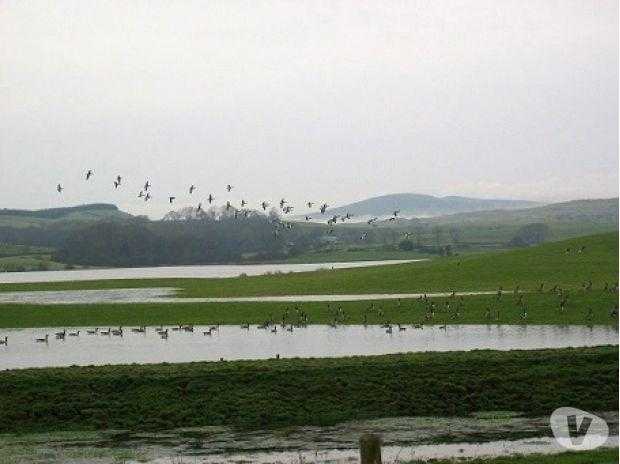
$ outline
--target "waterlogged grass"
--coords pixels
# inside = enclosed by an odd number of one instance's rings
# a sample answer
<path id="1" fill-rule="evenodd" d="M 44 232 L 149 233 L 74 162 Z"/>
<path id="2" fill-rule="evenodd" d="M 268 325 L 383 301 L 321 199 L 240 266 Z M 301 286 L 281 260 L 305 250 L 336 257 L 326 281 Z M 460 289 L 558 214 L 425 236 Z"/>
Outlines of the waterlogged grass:
<path id="1" fill-rule="evenodd" d="M 0 284 L 0 291 L 166 287 L 181 288 L 179 296 L 190 297 L 218 297 L 303 294 L 392 293 L 425 292 L 458 290 L 463 291 L 494 290 L 501 286 L 505 288 L 513 288 L 518 285 L 525 290 L 536 290 L 543 281 L 548 288 L 556 284 L 569 289 L 578 289 L 587 281 L 591 280 L 595 289 L 602 289 L 605 282 L 614 285 L 618 278 L 618 233 L 610 233 L 551 243 L 525 249 L 435 259 L 431 261 L 375 267 L 218 279 L 151 279 L 19 284 Z M 582 247 L 586 247 L 582 253 L 575 251 Z"/>
<path id="2" fill-rule="evenodd" d="M 465 462 L 468 464 L 617 464 L 619 457 L 619 453 L 618 448 L 600 448 L 592 451 L 568 452 L 551 455 L 536 454 L 528 455 L 522 455 L 503 457 L 474 459 L 462 461 L 448 460 L 412 461 L 408 464 L 455 464 L 455 462 Z"/>
<path id="3" fill-rule="evenodd" d="M 434 318 L 427 318 L 428 307 L 419 299 L 344 302 L 340 303 L 197 303 L 54 305 L 28 305 L 22 304 L 0 305 L 0 328 L 112 326 L 196 324 L 260 324 L 268 320 L 280 323 L 288 307 L 287 323 L 298 323 L 297 308 L 308 314 L 310 324 L 328 324 L 333 322 L 339 307 L 343 309 L 344 317 L 338 316 L 337 323 L 342 324 L 381 324 L 386 322 L 406 324 L 558 324 L 593 325 L 618 325 L 618 315 L 614 310 L 618 294 L 599 290 L 588 291 L 578 290 L 569 294 L 564 310 L 560 310 L 558 295 L 547 292 L 522 295 L 524 307 L 518 306 L 519 297 L 512 292 L 504 293 L 500 299 L 493 295 L 482 295 L 459 298 L 431 298 L 436 306 Z M 528 314 L 525 318 L 523 307 Z M 368 310 L 372 304 L 374 309 Z M 449 310 L 446 303 L 451 305 Z"/>
<path id="4" fill-rule="evenodd" d="M 157 430 L 196 426 L 223 425 L 247 429 L 307 425 L 328 425 L 351 420 L 411 416 L 464 416 L 475 412 L 499 410 L 524 412 L 529 415 L 546 415 L 558 407 L 568 405 L 587 410 L 613 410 L 618 408 L 618 347 L 597 347 L 591 348 L 500 352 L 488 351 L 433 353 L 324 359 L 296 359 L 256 361 L 31 369 L 0 372 L 2 417 L 0 433 L 19 433 L 59 430 L 132 429 L 137 430 Z"/>

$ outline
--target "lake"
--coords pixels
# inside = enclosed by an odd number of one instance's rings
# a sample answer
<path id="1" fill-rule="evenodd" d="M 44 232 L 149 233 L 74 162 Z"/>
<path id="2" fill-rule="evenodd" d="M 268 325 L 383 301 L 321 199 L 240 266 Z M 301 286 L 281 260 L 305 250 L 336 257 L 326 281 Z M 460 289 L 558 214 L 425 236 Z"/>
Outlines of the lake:
<path id="1" fill-rule="evenodd" d="M 400 264 L 421 261 L 426 261 L 426 259 L 418 259 L 414 260 L 398 260 L 314 263 L 310 264 L 277 264 L 215 265 L 119 268 L 67 270 L 59 271 L 9 272 L 0 273 L 0 283 L 52 282 L 119 279 L 152 279 L 175 278 L 219 278 L 236 277 L 244 274 L 249 276 L 273 273 L 306 272 L 324 269 L 339 269 Z"/>
<path id="2" fill-rule="evenodd" d="M 80 331 L 79 336 L 58 340 L 53 337 L 62 328 L 12 329 L 0 330 L 0 337 L 8 336 L 8 346 L 0 346 L 0 369 L 116 364 L 207 361 L 274 358 L 278 354 L 281 358 L 304 357 L 340 357 L 358 355 L 376 355 L 411 352 L 440 351 L 464 351 L 478 349 L 491 349 L 496 350 L 558 348 L 618 344 L 618 328 L 609 326 L 511 325 L 450 325 L 445 328 L 429 325 L 417 330 L 408 325 L 402 332 L 395 325 L 391 334 L 383 327 L 354 325 L 333 327 L 322 325 L 312 325 L 305 328 L 287 329 L 277 325 L 277 332 L 252 326 L 248 330 L 235 326 L 221 326 L 209 336 L 202 335 L 210 327 L 196 326 L 193 333 L 169 329 L 169 339 L 162 339 L 153 328 L 147 328 L 146 333 L 135 333 L 125 327 L 122 336 L 102 335 L 86 335 L 87 328 L 72 328 L 71 331 Z M 41 338 L 49 334 L 49 343 L 37 343 L 34 338 Z"/>

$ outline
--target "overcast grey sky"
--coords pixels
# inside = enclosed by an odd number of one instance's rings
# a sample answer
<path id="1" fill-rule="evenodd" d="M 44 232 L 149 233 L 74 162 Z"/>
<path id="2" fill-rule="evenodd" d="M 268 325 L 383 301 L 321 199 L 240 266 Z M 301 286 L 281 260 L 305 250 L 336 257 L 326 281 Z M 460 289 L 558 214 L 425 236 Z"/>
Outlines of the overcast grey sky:
<path id="1" fill-rule="evenodd" d="M 180 205 L 190 202 L 185 191 L 191 182 L 199 186 L 192 203 L 212 193 L 224 201 L 224 185 L 234 184 L 233 201 L 243 197 L 254 202 L 285 197 L 300 203 L 310 199 L 335 205 L 385 193 L 411 192 L 529 199 L 547 201 L 618 195 L 618 1 L 612 0 L 289 1 L 55 0 L 0 0 L 0 207 L 40 208 L 98 201 L 113 202 L 130 212 L 157 216 L 168 210 L 166 196 L 176 193 Z M 147 177 L 153 184 L 154 203 L 145 205 L 136 195 Z M 124 179 L 122 188 L 115 192 L 111 183 L 118 172 Z M 87 168 L 95 170 L 95 178 L 87 184 L 82 178 Z M 61 196 L 54 189 L 59 181 L 67 188 Z"/>

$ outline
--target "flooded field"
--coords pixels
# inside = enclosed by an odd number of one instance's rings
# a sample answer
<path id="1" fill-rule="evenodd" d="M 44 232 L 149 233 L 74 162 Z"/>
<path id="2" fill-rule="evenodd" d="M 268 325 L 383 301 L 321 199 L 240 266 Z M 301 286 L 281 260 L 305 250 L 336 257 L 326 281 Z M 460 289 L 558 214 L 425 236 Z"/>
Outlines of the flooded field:
<path id="1" fill-rule="evenodd" d="M 217 278 L 236 277 L 244 274 L 249 276 L 273 273 L 305 272 L 323 269 L 339 269 L 398 264 L 419 261 L 426 261 L 426 259 L 419 259 L 415 260 L 395 260 L 344 262 L 332 262 L 305 264 L 208 265 L 186 266 L 151 267 L 88 269 L 57 271 L 14 272 L 0 272 L 0 283 L 52 282 L 117 279 L 146 279 L 169 278 Z"/>
<path id="2" fill-rule="evenodd" d="M 304 357 L 335 357 L 433 351 L 464 351 L 478 349 L 502 350 L 577 347 L 611 344 L 618 345 L 618 328 L 609 326 L 509 325 L 453 325 L 443 326 L 431 325 L 420 328 L 394 325 L 391 329 L 379 326 L 339 326 L 314 325 L 306 327 L 278 326 L 269 328 L 229 326 L 162 327 L 160 333 L 154 328 L 71 328 L 62 339 L 57 339 L 55 334 L 64 328 L 8 329 L 0 331 L 0 338 L 7 337 L 7 346 L 0 346 L 0 369 L 118 364 L 231 360 Z"/>
<path id="3" fill-rule="evenodd" d="M 34 304 L 48 305 L 53 304 L 77 304 L 84 305 L 88 304 L 143 303 L 186 303 L 251 302 L 317 302 L 360 301 L 419 298 L 424 295 L 428 297 L 450 297 L 450 292 L 437 293 L 359 294 L 289 295 L 242 297 L 176 297 L 176 288 L 162 287 L 164 288 L 138 288 L 116 289 L 86 290 L 34 291 L 0 292 L 0 304 L 7 303 Z M 496 294 L 492 291 L 481 291 L 479 292 L 455 292 L 455 296 L 482 295 Z"/>
<path id="4" fill-rule="evenodd" d="M 361 434 L 371 432 L 380 434 L 384 444 L 382 451 L 384 462 L 408 461 L 413 459 L 456 458 L 536 453 L 556 453 L 564 451 L 551 436 L 547 417 L 529 418 L 498 412 L 464 418 L 408 417 L 349 422 L 327 427 L 293 427 L 282 429 L 239 432 L 225 427 L 209 427 L 175 430 L 158 433 L 146 433 L 117 431 L 99 432 L 63 432 L 40 435 L 16 436 L 0 436 L 0 457 L 8 462 L 75 463 L 97 462 L 104 464 L 115 462 L 163 464 L 178 463 L 228 463 L 252 462 L 264 464 L 273 463 L 335 462 L 354 463 L 359 461 L 358 441 Z M 599 413 L 608 423 L 611 435 L 605 446 L 618 447 L 618 412 Z"/>

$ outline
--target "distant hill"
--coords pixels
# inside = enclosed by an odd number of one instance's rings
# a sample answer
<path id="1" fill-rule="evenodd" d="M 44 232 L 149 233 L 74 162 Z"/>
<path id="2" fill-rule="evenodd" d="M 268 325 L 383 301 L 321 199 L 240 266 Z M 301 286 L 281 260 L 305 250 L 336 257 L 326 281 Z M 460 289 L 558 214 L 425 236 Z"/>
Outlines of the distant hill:
<path id="1" fill-rule="evenodd" d="M 126 219 L 132 217 L 130 214 L 120 211 L 117 206 L 110 204 L 89 204 L 71 207 L 55 208 L 36 210 L 0 209 L 0 226 L 11 227 L 25 227 L 42 225 L 48 223 L 57 221 L 70 222 L 81 222 L 94 221 L 104 219 Z"/>
<path id="2" fill-rule="evenodd" d="M 437 196 L 409 193 L 402 193 L 375 197 L 339 207 L 328 209 L 328 213 L 338 215 L 349 213 L 360 219 L 375 216 L 381 218 L 391 215 L 394 211 L 399 210 L 402 217 L 431 217 L 459 213 L 492 210 L 501 210 L 527 208 L 541 205 L 539 203 L 518 200 L 482 199 L 455 196 L 435 197 Z"/>
<path id="3" fill-rule="evenodd" d="M 547 223 L 557 223 L 596 224 L 613 226 L 613 230 L 617 229 L 619 217 L 619 201 L 617 197 L 608 199 L 577 200 L 524 209 L 520 209 L 507 211 L 503 210 L 485 211 L 447 215 L 431 219 L 432 223 L 447 224 L 465 224 L 469 223 L 486 224 L 504 224 L 509 223 L 515 225 L 538 222 Z"/>

